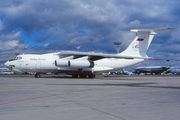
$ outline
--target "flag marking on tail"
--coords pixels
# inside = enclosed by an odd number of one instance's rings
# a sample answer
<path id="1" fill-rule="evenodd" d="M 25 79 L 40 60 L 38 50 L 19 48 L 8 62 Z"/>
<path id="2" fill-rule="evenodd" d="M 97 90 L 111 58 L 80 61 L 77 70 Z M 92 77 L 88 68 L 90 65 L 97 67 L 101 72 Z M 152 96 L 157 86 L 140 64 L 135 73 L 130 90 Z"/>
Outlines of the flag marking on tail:
<path id="1" fill-rule="evenodd" d="M 138 38 L 136 41 L 140 42 L 144 40 L 144 38 Z"/>

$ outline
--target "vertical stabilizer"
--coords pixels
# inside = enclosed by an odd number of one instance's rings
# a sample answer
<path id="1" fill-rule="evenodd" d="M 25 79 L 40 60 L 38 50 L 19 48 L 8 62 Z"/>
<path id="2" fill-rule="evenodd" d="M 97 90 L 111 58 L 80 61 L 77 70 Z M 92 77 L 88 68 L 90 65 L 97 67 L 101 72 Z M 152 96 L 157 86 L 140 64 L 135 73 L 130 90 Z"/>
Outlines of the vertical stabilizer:
<path id="1" fill-rule="evenodd" d="M 124 55 L 142 57 L 147 57 L 146 52 L 148 50 L 149 46 L 150 45 L 155 34 L 157 34 L 157 32 L 168 30 L 172 30 L 174 28 L 162 28 L 158 29 L 133 29 L 130 31 L 136 33 L 136 36 L 132 42 L 128 47 L 128 48 L 121 53 L 117 54 L 120 55 Z"/>

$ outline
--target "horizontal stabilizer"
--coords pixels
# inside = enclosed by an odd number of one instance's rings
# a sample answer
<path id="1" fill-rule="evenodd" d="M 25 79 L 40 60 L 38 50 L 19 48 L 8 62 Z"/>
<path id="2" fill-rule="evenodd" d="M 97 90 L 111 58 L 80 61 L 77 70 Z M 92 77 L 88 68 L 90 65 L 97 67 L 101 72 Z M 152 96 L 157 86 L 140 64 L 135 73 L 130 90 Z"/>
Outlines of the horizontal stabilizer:
<path id="1" fill-rule="evenodd" d="M 162 58 L 154 57 L 150 57 L 149 60 L 162 60 Z"/>
<path id="2" fill-rule="evenodd" d="M 174 28 L 159 28 L 155 29 L 131 29 L 131 32 L 136 32 L 134 33 L 142 32 L 147 33 L 156 34 L 158 32 L 169 30 L 174 30 Z"/>

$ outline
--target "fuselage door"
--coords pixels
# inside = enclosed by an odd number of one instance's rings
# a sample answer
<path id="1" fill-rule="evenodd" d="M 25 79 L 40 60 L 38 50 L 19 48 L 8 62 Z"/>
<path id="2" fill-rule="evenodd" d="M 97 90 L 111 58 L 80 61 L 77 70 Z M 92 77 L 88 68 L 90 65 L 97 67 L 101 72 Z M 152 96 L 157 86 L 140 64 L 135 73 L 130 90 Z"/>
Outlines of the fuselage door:
<path id="1" fill-rule="evenodd" d="M 37 60 L 35 65 L 35 69 L 41 69 L 41 62 L 38 60 Z"/>

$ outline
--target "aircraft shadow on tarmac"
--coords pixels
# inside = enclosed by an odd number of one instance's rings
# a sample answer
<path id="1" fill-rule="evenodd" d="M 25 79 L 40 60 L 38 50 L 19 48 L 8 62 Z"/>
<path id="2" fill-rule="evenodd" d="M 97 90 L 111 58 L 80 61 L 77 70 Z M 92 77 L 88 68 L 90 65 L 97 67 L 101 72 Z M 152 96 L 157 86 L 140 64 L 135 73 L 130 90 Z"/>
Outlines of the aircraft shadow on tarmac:
<path id="1" fill-rule="evenodd" d="M 103 87 L 112 86 L 116 86 L 120 87 L 120 86 L 135 87 L 140 87 L 155 88 L 159 88 L 174 89 L 180 89 L 180 87 L 178 86 L 159 86 L 155 85 L 158 84 L 154 82 L 151 82 L 147 83 L 134 83 L 120 84 L 113 84 L 109 83 L 97 84 L 44 84 L 47 85 L 52 85 L 67 86 L 105 86 Z"/>

